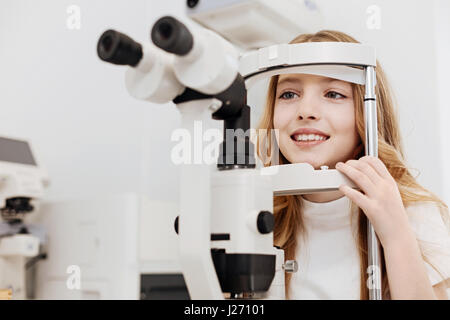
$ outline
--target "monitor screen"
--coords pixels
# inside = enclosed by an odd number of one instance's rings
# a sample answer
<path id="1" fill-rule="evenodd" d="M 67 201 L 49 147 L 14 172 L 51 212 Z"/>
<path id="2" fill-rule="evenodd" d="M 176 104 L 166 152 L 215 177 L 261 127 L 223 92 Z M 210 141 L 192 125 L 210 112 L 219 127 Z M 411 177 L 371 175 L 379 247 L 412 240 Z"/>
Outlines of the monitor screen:
<path id="1" fill-rule="evenodd" d="M 0 161 L 3 161 L 17 163 L 31 165 L 36 165 L 36 163 L 28 143 L 25 141 L 16 140 L 0 137 Z"/>

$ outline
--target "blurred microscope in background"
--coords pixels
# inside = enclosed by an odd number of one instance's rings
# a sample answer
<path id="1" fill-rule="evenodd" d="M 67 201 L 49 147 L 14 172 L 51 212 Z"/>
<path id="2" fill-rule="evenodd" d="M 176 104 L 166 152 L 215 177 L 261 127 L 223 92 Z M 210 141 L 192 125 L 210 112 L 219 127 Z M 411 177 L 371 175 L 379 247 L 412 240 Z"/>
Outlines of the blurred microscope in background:
<path id="1" fill-rule="evenodd" d="M 26 271 L 32 267 L 37 261 L 46 257 L 45 253 L 40 253 L 40 245 L 45 243 L 45 230 L 37 224 L 27 223 L 29 216 L 38 210 L 39 200 L 43 198 L 45 188 L 49 182 L 47 175 L 44 169 L 37 164 L 29 143 L 25 141 L 10 138 L 0 137 L 0 213 L 1 217 L 0 230 L 0 295 L 7 298 L 18 299 L 27 299 L 27 290 Z"/>

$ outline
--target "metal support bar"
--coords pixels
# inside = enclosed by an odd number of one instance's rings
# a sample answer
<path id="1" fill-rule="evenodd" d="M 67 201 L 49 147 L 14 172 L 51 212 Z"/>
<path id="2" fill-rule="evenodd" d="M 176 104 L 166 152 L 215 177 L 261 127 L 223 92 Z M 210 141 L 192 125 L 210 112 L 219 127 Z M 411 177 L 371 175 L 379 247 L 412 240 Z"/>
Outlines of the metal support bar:
<path id="1" fill-rule="evenodd" d="M 377 109 L 375 89 L 376 77 L 375 68 L 369 65 L 366 69 L 366 78 L 364 104 L 365 126 L 365 137 L 366 141 L 365 148 L 365 154 L 375 157 L 378 157 L 378 141 L 377 118 Z M 368 266 L 369 280 L 367 284 L 369 292 L 369 300 L 382 300 L 381 267 L 380 244 L 372 225 L 369 220 L 367 225 L 368 255 Z"/>

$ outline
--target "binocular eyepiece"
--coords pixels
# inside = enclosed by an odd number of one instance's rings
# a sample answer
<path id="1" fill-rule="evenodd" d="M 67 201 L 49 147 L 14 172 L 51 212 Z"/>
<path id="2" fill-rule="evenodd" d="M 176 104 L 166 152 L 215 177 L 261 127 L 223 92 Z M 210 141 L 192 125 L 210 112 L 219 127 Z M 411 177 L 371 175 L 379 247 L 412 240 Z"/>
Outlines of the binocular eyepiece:
<path id="1" fill-rule="evenodd" d="M 143 54 L 141 45 L 123 33 L 111 29 L 104 32 L 99 39 L 97 46 L 97 53 L 100 59 L 107 62 L 120 65 L 128 65 L 134 67 L 137 65 L 142 58 Z"/>
<path id="2" fill-rule="evenodd" d="M 166 16 L 159 19 L 154 25 L 151 32 L 151 38 L 154 44 L 158 47 L 167 52 L 182 56 L 188 54 L 193 47 L 193 37 L 191 33 L 183 23 L 174 18 L 169 16 Z"/>
<path id="3" fill-rule="evenodd" d="M 128 65 L 134 67 L 139 63 L 143 56 L 142 45 L 123 33 L 111 29 L 104 32 L 99 39 L 97 46 L 97 53 L 100 59 L 104 61 L 119 65 Z M 193 47 L 193 36 L 184 24 L 171 16 L 166 16 L 159 19 L 154 25 L 151 31 L 151 39 L 156 46 L 167 52 L 182 56 L 188 54 Z"/>

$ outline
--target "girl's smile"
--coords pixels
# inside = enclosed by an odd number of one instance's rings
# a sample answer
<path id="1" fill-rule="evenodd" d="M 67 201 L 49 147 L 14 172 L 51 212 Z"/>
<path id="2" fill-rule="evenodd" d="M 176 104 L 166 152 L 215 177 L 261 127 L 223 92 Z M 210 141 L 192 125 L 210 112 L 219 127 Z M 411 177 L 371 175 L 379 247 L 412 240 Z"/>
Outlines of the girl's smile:
<path id="1" fill-rule="evenodd" d="M 294 144 L 299 147 L 301 148 L 305 148 L 312 147 L 317 145 L 322 144 L 326 142 L 326 140 L 320 140 L 302 141 L 297 141 L 293 140 Z"/>

